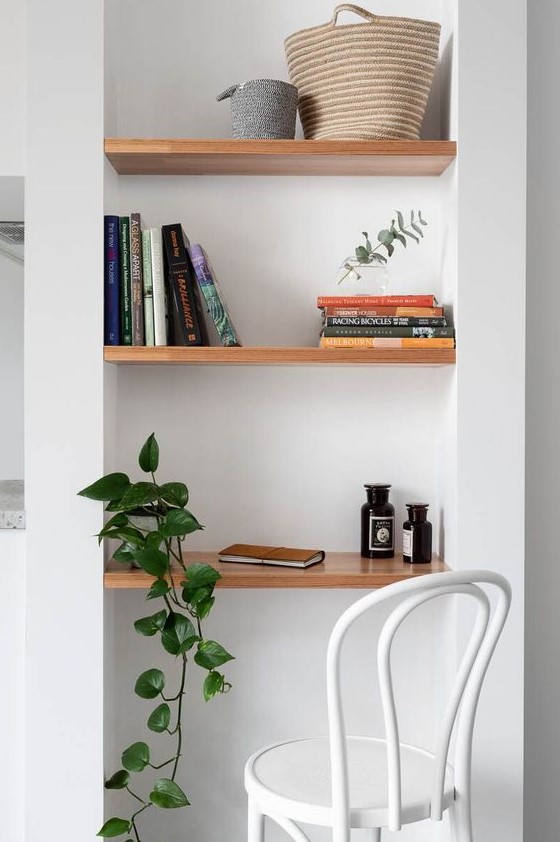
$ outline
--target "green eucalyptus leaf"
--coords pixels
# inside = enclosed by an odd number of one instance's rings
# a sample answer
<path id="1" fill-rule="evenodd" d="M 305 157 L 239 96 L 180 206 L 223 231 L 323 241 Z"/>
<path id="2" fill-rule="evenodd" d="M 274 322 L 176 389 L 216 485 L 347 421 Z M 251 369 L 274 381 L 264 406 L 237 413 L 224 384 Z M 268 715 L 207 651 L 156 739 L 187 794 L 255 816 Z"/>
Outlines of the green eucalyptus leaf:
<path id="1" fill-rule="evenodd" d="M 204 563 L 195 563 L 188 566 L 185 575 L 187 580 L 185 585 L 195 588 L 215 585 L 217 581 L 221 578 L 221 574 L 213 567 Z"/>
<path id="2" fill-rule="evenodd" d="M 395 239 L 399 241 L 406 249 L 407 246 L 407 242 L 405 237 L 401 233 L 397 232 L 395 234 Z"/>
<path id="3" fill-rule="evenodd" d="M 146 636 L 154 636 L 158 630 L 161 631 L 165 623 L 167 616 L 167 610 L 163 610 L 153 615 L 140 619 L 134 622 L 134 626 L 137 633 Z"/>
<path id="4" fill-rule="evenodd" d="M 165 678 L 162 671 L 154 668 L 143 672 L 138 678 L 135 685 L 135 693 L 142 698 L 147 699 L 152 699 L 157 697 L 163 690 L 165 686 Z"/>
<path id="5" fill-rule="evenodd" d="M 421 225 L 427 226 L 429 224 L 422 218 L 422 214 L 421 211 L 418 211 L 418 220 Z"/>
<path id="6" fill-rule="evenodd" d="M 171 589 L 167 582 L 163 579 L 157 579 L 150 588 L 146 597 L 147 600 L 158 598 L 164 596 Z"/>
<path id="7" fill-rule="evenodd" d="M 189 497 L 188 487 L 184 483 L 176 482 L 171 482 L 160 485 L 160 497 L 166 502 L 172 505 L 183 507 L 187 505 Z"/>
<path id="8" fill-rule="evenodd" d="M 393 241 L 395 239 L 395 235 L 388 229 L 382 229 L 378 234 L 378 238 L 379 242 L 386 246 L 390 245 Z"/>
<path id="9" fill-rule="evenodd" d="M 120 508 L 126 511 L 133 510 L 137 508 L 151 503 L 158 499 L 160 494 L 159 489 L 154 483 L 144 482 L 138 482 L 131 485 L 128 489 L 122 496 L 120 500 Z"/>
<path id="10" fill-rule="evenodd" d="M 415 211 L 411 210 L 410 224 L 412 224 L 414 221 L 414 212 Z"/>
<path id="11" fill-rule="evenodd" d="M 129 477 L 123 473 L 113 473 L 103 477 L 91 485 L 81 490 L 78 495 L 94 500 L 101 501 L 113 501 L 121 498 L 127 490 L 130 484 Z"/>
<path id="12" fill-rule="evenodd" d="M 404 230 L 403 232 L 406 236 L 411 238 L 412 239 L 417 243 L 419 243 L 419 238 L 411 232 L 407 230 Z"/>
<path id="13" fill-rule="evenodd" d="M 184 807 L 189 806 L 189 802 L 186 796 L 179 786 L 172 780 L 163 778 L 156 780 L 153 791 L 150 794 L 150 799 L 153 804 L 161 808 L 168 809 Z"/>
<path id="14" fill-rule="evenodd" d="M 369 255 L 370 253 L 371 255 L 373 248 L 372 250 L 372 245 L 369 239 L 368 232 L 362 232 L 362 233 L 365 238 L 365 247 Z"/>
<path id="15" fill-rule="evenodd" d="M 358 246 L 355 250 L 356 259 L 362 264 L 370 262 L 370 256 L 368 250 L 363 246 Z"/>
<path id="16" fill-rule="evenodd" d="M 163 578 L 169 567 L 169 559 L 165 553 L 152 547 L 148 547 L 134 552 L 134 558 L 145 571 L 159 579 Z"/>
<path id="17" fill-rule="evenodd" d="M 128 747 L 123 753 L 121 758 L 123 766 L 130 772 L 141 772 L 150 764 L 150 753 L 148 745 L 143 742 L 137 742 Z"/>
<path id="18" fill-rule="evenodd" d="M 161 733 L 167 730 L 169 726 L 171 714 L 170 707 L 166 702 L 156 707 L 149 717 L 147 723 L 148 728 L 152 731 L 157 733 Z"/>
<path id="19" fill-rule="evenodd" d="M 139 465 L 142 470 L 147 473 L 152 473 L 157 470 L 159 462 L 159 447 L 154 432 L 148 438 L 142 447 L 139 456 Z"/>
<path id="20" fill-rule="evenodd" d="M 182 509 L 173 509 L 168 511 L 160 527 L 161 533 L 166 537 L 178 537 L 192 533 L 203 528 L 192 514 L 186 510 Z"/>
<path id="21" fill-rule="evenodd" d="M 387 258 L 378 252 L 373 252 L 370 256 L 371 260 L 379 263 L 386 264 L 387 262 Z"/>
<path id="22" fill-rule="evenodd" d="M 129 832 L 131 828 L 131 824 L 130 821 L 115 817 L 108 820 L 97 834 L 97 836 L 105 838 L 116 837 Z"/>
<path id="23" fill-rule="evenodd" d="M 207 701 L 214 697 L 223 691 L 225 679 L 223 675 L 213 669 L 206 677 L 203 686 L 203 693 L 205 701 Z"/>
<path id="24" fill-rule="evenodd" d="M 106 789 L 123 789 L 127 786 L 130 781 L 130 777 L 129 772 L 124 769 L 121 769 L 115 773 L 107 780 L 104 785 Z"/>
<path id="25" fill-rule="evenodd" d="M 188 651 L 198 639 L 192 622 L 182 614 L 170 612 L 166 619 L 162 632 L 161 639 L 164 649 L 172 655 L 177 655 Z"/>
<path id="26" fill-rule="evenodd" d="M 200 666 L 206 669 L 211 670 L 235 658 L 225 650 L 223 646 L 215 641 L 209 640 L 204 640 L 199 643 L 197 651 L 194 657 L 195 662 Z"/>
<path id="27" fill-rule="evenodd" d="M 397 217 L 398 225 L 401 231 L 403 231 L 405 227 L 403 214 L 400 211 L 396 211 L 397 215 Z"/>
<path id="28" fill-rule="evenodd" d="M 411 226 L 416 233 L 421 237 L 423 238 L 424 234 L 421 227 L 417 224 L 415 223 L 411 223 Z"/>
<path id="29" fill-rule="evenodd" d="M 394 247 L 392 244 L 388 243 L 383 243 L 384 247 L 387 249 L 389 257 L 391 257 L 394 251 Z"/>

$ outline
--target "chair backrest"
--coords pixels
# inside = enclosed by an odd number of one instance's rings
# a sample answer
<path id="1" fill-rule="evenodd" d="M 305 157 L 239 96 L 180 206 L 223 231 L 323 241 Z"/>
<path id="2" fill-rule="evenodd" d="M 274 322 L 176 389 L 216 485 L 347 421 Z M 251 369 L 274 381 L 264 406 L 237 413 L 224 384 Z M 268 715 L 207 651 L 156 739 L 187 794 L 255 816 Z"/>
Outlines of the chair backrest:
<path id="1" fill-rule="evenodd" d="M 476 570 L 430 574 L 388 586 L 365 596 L 349 607 L 336 622 L 330 637 L 327 655 L 327 690 L 332 779 L 333 817 L 333 838 L 335 842 L 350 842 L 348 769 L 340 668 L 344 638 L 352 624 L 367 611 L 391 598 L 400 597 L 400 601 L 385 621 L 378 639 L 377 662 L 387 745 L 388 791 L 388 828 L 397 831 L 401 828 L 401 762 L 399 734 L 391 670 L 391 649 L 395 634 L 401 624 L 417 607 L 437 597 L 452 594 L 464 594 L 476 600 L 477 611 L 470 638 L 461 660 L 444 714 L 435 752 L 434 776 L 432 787 L 431 816 L 433 820 L 441 820 L 446 767 L 453 728 L 457 720 L 455 755 L 455 784 L 465 798 L 470 798 L 472 739 L 476 710 L 484 677 L 507 616 L 511 599 L 511 590 L 506 578 L 493 572 Z M 496 586 L 497 598 L 492 612 L 488 597 L 479 584 Z"/>

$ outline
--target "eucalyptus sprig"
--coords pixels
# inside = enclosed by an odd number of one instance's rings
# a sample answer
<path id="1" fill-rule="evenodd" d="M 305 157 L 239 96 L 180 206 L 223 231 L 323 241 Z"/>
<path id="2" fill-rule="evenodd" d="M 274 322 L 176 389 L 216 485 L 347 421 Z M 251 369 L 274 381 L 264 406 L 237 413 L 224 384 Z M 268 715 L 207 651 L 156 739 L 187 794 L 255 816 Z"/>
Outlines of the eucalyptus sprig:
<path id="1" fill-rule="evenodd" d="M 151 668 L 143 672 L 136 681 L 134 691 L 141 699 L 159 701 L 147 718 L 147 728 L 155 734 L 166 734 L 175 740 L 171 755 L 156 764 L 150 747 L 143 741 L 135 742 L 124 750 L 121 757 L 122 767 L 104 782 L 107 789 L 125 789 L 139 807 L 127 818 L 114 817 L 107 820 L 97 835 L 106 838 L 128 835 L 127 842 L 141 842 L 137 817 L 152 807 L 167 809 L 185 807 L 190 805 L 186 795 L 176 782 L 180 759 L 183 755 L 183 721 L 188 659 L 187 653 L 194 650 L 193 661 L 207 672 L 201 691 L 206 701 L 230 689 L 231 685 L 217 668 L 234 658 L 221 644 L 204 637 L 202 624 L 214 605 L 214 588 L 221 574 L 207 564 L 184 564 L 183 543 L 187 535 L 204 528 L 186 507 L 189 500 L 188 487 L 180 482 L 157 483 L 155 475 L 159 462 L 159 446 L 153 433 L 143 445 L 139 455 L 140 469 L 151 476 L 151 481 L 132 482 L 125 473 L 113 473 L 105 476 L 79 492 L 80 496 L 107 503 L 105 511 L 114 513 L 97 536 L 100 544 L 104 539 L 117 539 L 121 543 L 112 558 L 122 563 L 135 563 L 154 578 L 146 596 L 147 600 L 162 600 L 161 609 L 134 622 L 136 633 L 143 636 L 159 636 L 162 646 L 178 663 L 178 691 L 169 695 L 167 679 L 161 669 Z M 172 768 L 169 777 L 157 777 L 147 794 L 139 794 L 132 777 L 148 769 L 158 770 L 168 766 Z M 138 527 L 138 513 L 156 520 L 157 527 L 153 529 Z"/>
<path id="2" fill-rule="evenodd" d="M 428 224 L 422 217 L 422 213 L 418 210 L 416 218 L 413 210 L 410 211 L 410 223 L 406 224 L 402 211 L 396 211 L 397 217 L 391 220 L 389 228 L 380 230 L 377 236 L 378 243 L 373 247 L 367 231 L 361 232 L 365 239 L 365 245 L 360 245 L 355 248 L 355 259 L 362 265 L 370 265 L 375 262 L 381 264 L 386 264 L 394 252 L 396 242 L 400 243 L 403 247 L 407 248 L 407 237 L 419 244 L 424 235 L 422 228 Z M 349 263 L 344 265 L 347 271 L 339 280 L 339 285 L 354 269 Z M 379 251 L 383 247 L 387 252 L 387 257 Z"/>

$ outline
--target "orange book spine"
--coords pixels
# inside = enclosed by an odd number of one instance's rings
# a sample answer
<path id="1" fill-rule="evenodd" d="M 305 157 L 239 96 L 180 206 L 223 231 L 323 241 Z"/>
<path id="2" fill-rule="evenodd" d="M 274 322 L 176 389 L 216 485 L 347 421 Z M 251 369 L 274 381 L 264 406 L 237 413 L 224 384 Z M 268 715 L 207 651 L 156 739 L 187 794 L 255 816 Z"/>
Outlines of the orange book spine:
<path id="1" fill-rule="evenodd" d="M 432 295 L 418 295 L 402 296 L 398 295 L 380 296 L 361 296 L 319 296 L 317 299 L 317 307 L 321 308 L 333 306 L 336 307 L 350 307 L 389 306 L 400 307 L 404 306 L 409 307 L 433 307 L 437 306 L 437 299 Z"/>
<path id="2" fill-rule="evenodd" d="M 404 349 L 423 349 L 428 348 L 451 349 L 455 347 L 455 340 L 452 338 L 406 338 L 384 337 L 322 337 L 320 341 L 320 347 L 327 348 L 380 348 L 387 349 L 391 348 Z"/>
<path id="3" fill-rule="evenodd" d="M 410 307 L 380 306 L 340 307 L 330 306 L 324 308 L 324 317 L 358 317 L 363 316 L 367 317 L 371 316 L 388 317 L 416 317 L 423 318 L 444 317 L 444 307 Z"/>

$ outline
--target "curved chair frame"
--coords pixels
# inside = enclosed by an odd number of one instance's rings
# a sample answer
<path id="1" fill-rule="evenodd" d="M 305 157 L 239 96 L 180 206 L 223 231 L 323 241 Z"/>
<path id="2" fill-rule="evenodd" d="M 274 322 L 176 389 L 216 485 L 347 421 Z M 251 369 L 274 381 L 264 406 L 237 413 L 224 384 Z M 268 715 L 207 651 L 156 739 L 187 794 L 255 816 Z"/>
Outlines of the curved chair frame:
<path id="1" fill-rule="evenodd" d="M 442 819 L 445 778 L 451 738 L 455 724 L 454 776 L 455 798 L 450 811 L 454 842 L 472 842 L 471 800 L 472 740 L 476 711 L 484 678 L 507 616 L 511 600 L 511 588 L 504 576 L 488 571 L 471 571 L 430 574 L 388 586 L 365 596 L 349 607 L 337 621 L 330 636 L 327 653 L 327 693 L 332 789 L 332 814 L 333 842 L 350 842 L 350 813 L 346 731 L 343 706 L 340 669 L 345 637 L 351 626 L 366 612 L 390 599 L 400 596 L 400 601 L 384 622 L 377 644 L 377 663 L 386 738 L 388 783 L 388 829 L 401 830 L 402 820 L 401 781 L 401 749 L 391 667 L 391 651 L 395 634 L 403 622 L 416 608 L 437 597 L 456 594 L 469 596 L 477 603 L 477 611 L 471 634 L 459 666 L 445 710 L 435 752 L 430 816 L 435 822 Z M 249 791 L 249 841 L 262 840 L 264 817 Z M 296 842 L 306 842 L 308 837 L 290 817 L 270 815 Z M 481 584 L 496 587 L 497 596 L 493 610 Z M 371 828 L 372 842 L 380 840 L 380 828 Z"/>

